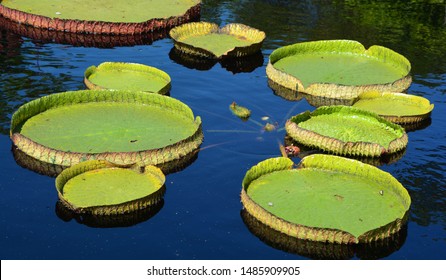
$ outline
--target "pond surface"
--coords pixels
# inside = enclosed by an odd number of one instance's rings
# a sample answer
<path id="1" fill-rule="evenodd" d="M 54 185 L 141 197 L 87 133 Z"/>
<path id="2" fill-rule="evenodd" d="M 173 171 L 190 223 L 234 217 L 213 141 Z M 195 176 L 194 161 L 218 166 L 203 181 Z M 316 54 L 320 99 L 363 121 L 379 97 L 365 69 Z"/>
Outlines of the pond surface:
<path id="1" fill-rule="evenodd" d="M 435 106 L 431 120 L 422 127 L 409 132 L 409 146 L 398 161 L 379 166 L 394 176 L 407 188 L 412 198 L 407 229 L 396 241 L 374 251 L 359 250 L 357 254 L 347 253 L 346 258 L 427 259 L 446 259 L 446 4 L 442 1 L 335 1 L 203 1 L 201 19 L 223 25 L 233 22 L 240 22 L 265 31 L 267 35 L 261 54 L 247 65 L 228 63 L 186 65 L 172 50 L 172 39 L 166 38 L 150 43 L 150 38 L 132 38 L 138 45 L 105 48 L 105 43 L 91 47 L 91 40 L 81 42 L 85 38 L 74 38 L 74 45 L 61 44 L 20 36 L 0 26 L 0 170 L 0 259 L 300 259 L 325 257 L 311 252 L 311 245 L 286 241 L 280 244 L 271 242 L 271 234 L 262 234 L 262 229 L 245 225 L 240 200 L 241 183 L 246 171 L 259 161 L 280 155 L 279 143 L 283 143 L 285 135 L 283 126 L 286 119 L 302 111 L 315 109 L 304 100 L 289 101 L 277 95 L 268 87 L 265 69 L 269 54 L 276 48 L 298 42 L 326 39 L 356 39 L 368 47 L 375 44 L 391 48 L 411 60 L 413 81 L 408 93 L 427 97 Z M 84 89 L 83 74 L 86 68 L 106 61 L 121 61 L 141 63 L 160 68 L 172 77 L 171 96 L 189 105 L 203 119 L 204 142 L 196 160 L 183 170 L 167 176 L 164 204 L 156 211 L 130 225 L 124 221 L 121 227 L 102 228 L 86 221 L 71 220 L 56 210 L 57 196 L 53 178 L 41 175 L 19 166 L 14 159 L 9 138 L 10 116 L 21 104 L 50 93 Z M 228 107 L 233 101 L 252 110 L 250 121 L 244 122 L 232 115 Z M 279 128 L 269 133 L 262 130 L 266 116 Z"/>

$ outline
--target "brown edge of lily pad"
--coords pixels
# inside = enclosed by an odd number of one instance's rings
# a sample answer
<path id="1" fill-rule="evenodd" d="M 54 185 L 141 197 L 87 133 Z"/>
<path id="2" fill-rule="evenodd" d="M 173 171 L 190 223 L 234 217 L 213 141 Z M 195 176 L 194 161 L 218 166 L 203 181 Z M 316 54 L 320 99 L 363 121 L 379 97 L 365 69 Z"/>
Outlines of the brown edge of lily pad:
<path id="1" fill-rule="evenodd" d="M 160 30 L 147 33 L 128 35 L 130 34 L 120 34 L 116 35 L 112 34 L 93 34 L 75 33 L 37 28 L 33 26 L 21 24 L 0 16 L 0 26 L 9 31 L 38 41 L 44 43 L 69 44 L 69 45 L 86 47 L 109 48 L 121 46 L 150 45 L 155 41 L 166 38 L 168 32 L 165 30 Z"/>
<path id="2" fill-rule="evenodd" d="M 314 147 L 329 152 L 342 155 L 373 157 L 378 157 L 389 154 L 392 154 L 402 150 L 408 145 L 408 138 L 407 134 L 402 127 L 383 118 L 374 113 L 351 107 L 339 105 L 340 106 L 322 106 L 312 112 L 308 111 L 299 114 L 286 121 L 285 127 L 288 134 L 291 137 L 296 141 L 310 147 Z M 302 122 L 309 119 L 315 111 L 326 111 L 329 113 L 335 111 L 343 110 L 344 109 L 349 110 L 356 113 L 374 117 L 384 124 L 402 132 L 402 136 L 390 142 L 389 146 L 387 148 L 377 143 L 365 142 L 345 142 L 336 138 L 328 137 L 306 129 L 299 127 L 298 123 Z"/>
<path id="3" fill-rule="evenodd" d="M 62 171 L 56 178 L 56 188 L 59 200 L 63 206 L 77 214 L 88 214 L 102 216 L 116 215 L 134 212 L 156 204 L 161 201 L 165 192 L 165 177 L 161 170 L 154 166 L 119 165 L 114 164 L 106 161 L 95 160 L 80 163 Z M 127 168 L 132 169 L 136 172 L 152 174 L 158 181 L 160 188 L 153 193 L 141 198 L 114 205 L 101 205 L 89 207 L 77 207 L 66 200 L 63 194 L 63 189 L 66 183 L 71 179 L 83 173 L 94 170 L 103 169 L 108 169 L 110 168 Z"/>
<path id="4" fill-rule="evenodd" d="M 155 74 L 165 80 L 166 85 L 158 91 L 156 93 L 163 95 L 168 95 L 171 88 L 171 79 L 169 75 L 165 72 L 160 69 L 150 66 L 142 64 L 137 63 L 119 62 L 103 62 L 97 66 L 93 65 L 87 68 L 84 73 L 84 82 L 88 89 L 93 89 L 97 90 L 104 89 L 111 89 L 107 88 L 101 86 L 94 83 L 89 80 L 90 76 L 97 71 L 101 71 L 102 67 L 105 72 L 108 68 L 113 69 L 113 68 L 121 70 L 123 69 L 127 69 L 130 71 Z"/>
<path id="5" fill-rule="evenodd" d="M 198 4 L 188 9 L 184 15 L 178 16 L 174 16 L 167 18 L 155 18 L 144 22 L 136 23 L 120 23 L 97 21 L 71 20 L 47 17 L 12 9 L 0 4 L 0 15 L 2 15 L 6 18 L 18 23 L 44 29 L 55 30 L 65 32 L 77 33 L 96 34 L 118 34 L 122 35 L 126 34 L 130 35 L 146 33 L 164 29 L 170 29 L 174 27 L 200 18 L 201 6 L 201 1 Z"/>
<path id="6" fill-rule="evenodd" d="M 212 59 L 221 59 L 224 57 L 241 57 L 248 56 L 260 51 L 264 40 L 266 36 L 264 32 L 246 25 L 238 23 L 232 23 L 220 28 L 216 23 L 202 22 L 190 22 L 174 28 L 169 32 L 170 37 L 174 40 L 174 47 L 184 53 L 192 55 L 204 57 Z M 235 47 L 224 54 L 220 56 L 216 56 L 215 54 L 208 50 L 190 45 L 182 42 L 183 39 L 192 36 L 211 34 L 212 33 L 220 33 L 247 38 L 253 43 L 249 46 Z"/>
<path id="7" fill-rule="evenodd" d="M 312 227 L 289 222 L 271 213 L 262 207 L 250 198 L 246 190 L 252 181 L 260 177 L 265 174 L 277 171 L 294 169 L 294 161 L 284 157 L 268 159 L 259 163 L 251 168 L 247 173 L 242 183 L 241 202 L 248 213 L 253 217 L 273 229 L 292 237 L 319 242 L 327 242 L 341 244 L 349 244 L 368 243 L 390 237 L 401 230 L 406 223 L 408 218 L 408 211 L 411 201 L 409 196 L 403 199 L 407 210 L 404 216 L 381 227 L 368 231 L 357 237 L 345 231 L 335 229 Z M 318 164 L 311 160 L 312 156 L 302 159 L 302 160 L 297 168 L 310 168 L 331 169 L 324 165 L 328 163 Z M 327 156 L 337 158 L 342 161 L 354 161 L 363 166 L 374 169 L 384 174 L 385 179 L 397 180 L 387 172 L 382 171 L 375 167 L 360 162 L 355 160 L 336 156 Z M 318 157 L 322 157 L 325 155 L 313 155 Z M 332 167 L 331 163 L 328 164 Z"/>

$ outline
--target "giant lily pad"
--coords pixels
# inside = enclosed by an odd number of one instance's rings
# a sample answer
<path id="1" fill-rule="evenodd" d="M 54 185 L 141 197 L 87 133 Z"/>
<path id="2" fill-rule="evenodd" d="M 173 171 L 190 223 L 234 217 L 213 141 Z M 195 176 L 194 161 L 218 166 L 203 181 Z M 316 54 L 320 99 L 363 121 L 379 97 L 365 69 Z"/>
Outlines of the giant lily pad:
<path id="1" fill-rule="evenodd" d="M 48 0 L 2 0 L 0 7 L 0 15 L 19 23 L 45 29 L 49 29 L 68 32 L 79 33 L 110 34 L 139 34 L 169 28 L 199 18 L 201 1 L 197 0 L 150 0 L 118 1 L 88 0 L 88 2 L 81 0 L 60 0 L 56 1 Z"/>
<path id="2" fill-rule="evenodd" d="M 410 86 L 411 78 L 409 74 L 411 67 L 410 62 L 403 56 L 387 48 L 380 46 L 373 46 L 368 49 L 358 42 L 347 40 L 328 40 L 299 43 L 279 48 L 271 53 L 266 72 L 269 79 L 284 87 L 308 94 L 340 99 L 350 99 L 358 97 L 360 93 L 373 90 L 402 92 Z"/>
<path id="3" fill-rule="evenodd" d="M 61 172 L 56 179 L 56 187 L 60 201 L 68 208 L 77 213 L 87 213 L 97 215 L 107 215 L 122 214 L 132 212 L 143 209 L 156 204 L 161 200 L 164 193 L 164 187 L 165 177 L 161 170 L 153 166 L 144 166 L 133 168 L 126 168 L 112 164 L 108 162 L 95 160 L 81 163 L 73 166 Z"/>
<path id="4" fill-rule="evenodd" d="M 199 147 L 203 139 L 200 116 L 195 118 L 190 108 L 182 102 L 172 98 L 154 93 L 99 90 L 86 90 L 53 94 L 34 100 L 21 106 L 12 117 L 10 136 L 15 146 L 22 151 L 32 157 L 45 162 L 63 166 L 68 166 L 91 159 L 100 159 L 119 164 L 128 164 L 139 163 L 147 165 L 162 165 L 182 158 L 194 151 Z"/>
<path id="5" fill-rule="evenodd" d="M 383 93 L 374 91 L 361 94 L 358 99 L 352 106 L 376 113 L 392 122 L 401 124 L 410 123 L 415 123 L 420 122 L 430 117 L 431 112 L 435 106 L 425 98 L 418 96 L 406 94 L 389 92 L 385 92 Z"/>
<path id="6" fill-rule="evenodd" d="M 345 106 L 322 106 L 312 112 L 307 111 L 297 115 L 288 120 L 285 126 L 287 132 L 294 140 L 307 146 L 316 148 L 333 153 L 344 155 L 374 157 L 378 157 L 387 154 L 391 154 L 402 150 L 407 146 L 408 140 L 407 135 L 402 127 L 380 117 L 374 113 L 351 107 Z"/>
<path id="7" fill-rule="evenodd" d="M 166 94 L 169 92 L 171 85 L 171 80 L 169 75 L 163 71 L 154 67 L 136 63 L 110 62 L 104 62 L 97 66 L 97 67 L 93 65 L 86 69 L 84 76 L 84 81 L 87 87 L 91 89 L 111 89 L 126 90 L 141 91 L 156 92 L 162 94 Z"/>
<path id="8" fill-rule="evenodd" d="M 170 31 L 170 35 L 174 41 L 175 48 L 183 52 L 194 55 L 216 59 L 228 56 L 231 57 L 240 57 L 250 55 L 259 51 L 265 38 L 265 33 L 254 28 L 242 24 L 232 23 L 220 29 L 217 24 L 206 22 L 197 22 L 195 23 L 188 23 L 174 28 Z"/>
<path id="9" fill-rule="evenodd" d="M 243 180 L 241 198 L 245 209 L 259 221 L 278 231 L 297 238 L 315 241 L 338 243 L 343 244 L 366 243 L 385 238 L 399 231 L 406 220 L 411 201 L 410 197 L 406 189 L 391 175 L 377 168 L 352 159 L 328 155 L 317 154 L 303 158 L 298 169 L 293 169 L 293 162 L 287 158 L 275 158 L 266 160 L 249 169 Z"/>

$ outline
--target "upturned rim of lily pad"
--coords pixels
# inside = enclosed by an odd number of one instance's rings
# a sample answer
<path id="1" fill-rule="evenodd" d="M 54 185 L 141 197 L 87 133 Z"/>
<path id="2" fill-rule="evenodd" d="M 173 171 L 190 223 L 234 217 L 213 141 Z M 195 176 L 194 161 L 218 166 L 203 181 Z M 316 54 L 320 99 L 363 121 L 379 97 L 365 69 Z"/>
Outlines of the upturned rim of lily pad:
<path id="1" fill-rule="evenodd" d="M 138 91 L 151 92 L 155 92 L 164 95 L 168 94 L 171 88 L 171 79 L 169 75 L 165 72 L 155 67 L 137 63 L 123 62 L 103 62 L 97 66 L 93 65 L 87 68 L 84 73 L 84 82 L 88 89 L 103 89 L 114 90 L 114 89 L 103 85 L 99 85 L 90 80 L 90 77 L 94 74 L 98 72 L 115 71 L 122 71 L 140 73 L 144 74 L 148 74 L 159 77 L 160 79 L 164 80 L 165 84 L 160 90 L 156 91 L 138 89 Z M 126 81 L 121 81 L 124 83 Z"/>
<path id="2" fill-rule="evenodd" d="M 288 158 L 282 157 L 268 159 L 259 163 L 248 170 L 242 182 L 241 200 L 246 211 L 256 219 L 275 230 L 296 238 L 314 241 L 344 244 L 349 244 L 368 243 L 387 238 L 400 231 L 407 221 L 407 214 L 410 208 L 411 200 L 409 193 L 401 184 L 401 183 L 390 174 L 375 167 L 356 160 L 332 155 L 315 154 L 303 158 L 296 169 L 294 169 L 294 162 Z M 399 217 L 377 228 L 369 230 L 357 236 L 341 229 L 313 227 L 303 224 L 293 223 L 273 214 L 252 199 L 248 194 L 248 189 L 253 182 L 265 175 L 271 174 L 278 171 L 293 170 L 298 171 L 304 169 L 308 169 L 331 173 L 338 172 L 353 176 L 359 176 L 373 180 L 381 185 L 383 193 L 396 196 L 398 197 L 405 212 Z"/>
<path id="3" fill-rule="evenodd" d="M 401 151 L 405 149 L 408 143 L 408 136 L 404 129 L 399 125 L 391 122 L 383 118 L 372 112 L 367 111 L 349 106 L 338 105 L 336 106 L 322 106 L 311 112 L 307 111 L 294 116 L 286 121 L 285 128 L 288 135 L 296 141 L 310 147 L 314 147 L 321 150 L 336 154 L 365 157 L 380 157 L 384 155 L 392 154 Z M 298 124 L 310 119 L 314 116 L 335 114 L 340 113 L 353 116 L 369 118 L 373 118 L 379 123 L 397 132 L 402 135 L 391 140 L 387 147 L 375 142 L 359 141 L 350 142 L 320 134 L 311 130 L 300 127 Z"/>
<path id="4" fill-rule="evenodd" d="M 154 166 L 144 166 L 132 165 L 128 166 L 118 165 L 105 161 L 97 160 L 93 160 L 80 163 L 72 166 L 62 171 L 56 178 L 56 182 L 55 182 L 59 200 L 60 200 L 63 206 L 78 214 L 88 214 L 102 216 L 116 215 L 134 212 L 154 205 L 160 202 L 163 197 L 165 190 L 164 184 L 165 182 L 165 176 L 160 169 Z M 117 204 L 107 203 L 104 202 L 101 204 L 90 206 L 79 206 L 74 203 L 64 196 L 64 188 L 69 181 L 78 176 L 90 172 L 95 172 L 95 174 L 105 170 L 112 172 L 120 169 L 129 170 L 138 175 L 147 177 L 147 184 L 153 184 L 155 190 L 147 195 L 127 201 L 123 201 Z M 126 192 L 131 191 L 126 188 Z M 119 187 L 124 187 L 120 185 Z"/>
<path id="5" fill-rule="evenodd" d="M 257 29 L 240 23 L 231 23 L 221 28 L 217 24 L 208 22 L 191 22 L 172 28 L 169 33 L 174 42 L 174 47 L 186 54 L 204 57 L 211 59 L 221 59 L 225 57 L 241 57 L 248 56 L 260 51 L 264 40 L 266 37 L 265 32 L 261 31 Z M 245 46 L 234 46 L 221 55 L 213 53 L 212 50 L 208 50 L 204 48 L 194 46 L 188 43 L 185 43 L 184 40 L 191 37 L 208 35 L 210 34 L 222 34 L 234 36 L 248 41 L 252 44 Z"/>
<path id="6" fill-rule="evenodd" d="M 434 104 L 431 104 L 429 100 L 423 97 L 414 95 L 396 92 L 382 92 L 373 91 L 360 94 L 358 98 L 355 101 L 352 106 L 355 107 L 360 108 L 371 111 L 376 113 L 382 117 L 394 123 L 401 124 L 409 124 L 418 123 L 423 121 L 430 117 L 431 113 L 434 108 Z M 391 106 L 398 104 L 402 105 L 409 104 L 409 106 L 417 106 L 421 111 L 417 114 L 399 113 L 395 112 L 381 113 L 381 107 L 377 107 L 374 109 L 367 107 L 367 109 L 362 107 L 362 104 L 378 99 L 382 100 L 382 102 Z"/>
<path id="7" fill-rule="evenodd" d="M 31 157 L 41 161 L 65 167 L 71 166 L 81 162 L 95 159 L 98 160 L 105 160 L 117 164 L 132 164 L 137 163 L 146 165 L 167 166 L 171 168 L 170 163 L 181 159 L 191 153 L 197 151 L 203 140 L 202 125 L 200 116 L 194 117 L 192 110 L 185 104 L 178 100 L 173 98 L 155 93 L 143 92 L 100 90 L 80 90 L 52 94 L 36 99 L 21 106 L 13 115 L 11 119 L 10 133 L 10 137 L 14 145 L 20 150 Z M 64 151 L 52 148 L 41 144 L 27 137 L 20 133 L 21 126 L 28 120 L 33 117 L 48 110 L 60 107 L 87 103 L 126 103 L 142 105 L 152 105 L 167 111 L 171 111 L 189 121 L 195 130 L 189 134 L 189 136 L 172 144 L 152 149 L 146 149 L 135 151 L 117 151 L 93 153 L 71 151 Z"/>
<path id="8" fill-rule="evenodd" d="M 201 0 L 192 0 L 195 4 L 188 9 L 183 15 L 174 15 L 164 18 L 150 18 L 142 22 L 113 22 L 94 20 L 62 19 L 56 16 L 51 17 L 35 14 L 7 7 L 0 3 L 0 15 L 14 22 L 35 27 L 40 29 L 44 29 L 75 33 L 98 34 L 109 34 L 122 35 L 126 34 L 130 35 L 141 34 L 170 28 L 195 20 L 199 19 L 201 10 Z"/>
<path id="9" fill-rule="evenodd" d="M 279 85 L 292 90 L 305 93 L 311 95 L 320 96 L 338 99 L 352 99 L 358 97 L 361 93 L 374 90 L 382 92 L 385 91 L 404 92 L 410 85 L 412 81 L 410 73 L 411 67 L 409 60 L 402 55 L 392 50 L 382 46 L 374 45 L 367 49 L 359 42 L 351 40 L 323 40 L 319 41 L 313 41 L 298 43 L 278 48 L 271 53 L 266 69 L 267 77 Z M 274 65 L 277 61 L 290 56 L 311 53 L 331 53 L 351 55 L 358 55 L 385 62 L 387 64 L 405 69 L 406 74 L 402 77 L 392 82 L 379 84 L 349 85 L 337 84 L 333 83 L 317 82 L 304 86 L 303 82 L 299 78 L 278 69 Z"/>

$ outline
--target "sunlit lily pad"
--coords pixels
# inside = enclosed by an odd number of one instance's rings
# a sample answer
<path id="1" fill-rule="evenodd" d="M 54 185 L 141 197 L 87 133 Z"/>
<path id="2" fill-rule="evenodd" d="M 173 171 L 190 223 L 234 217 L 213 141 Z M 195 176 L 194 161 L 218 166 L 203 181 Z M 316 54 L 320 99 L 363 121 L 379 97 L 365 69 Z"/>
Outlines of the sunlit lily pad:
<path id="1" fill-rule="evenodd" d="M 358 97 L 360 93 L 373 90 L 402 92 L 410 86 L 411 80 L 409 73 L 411 69 L 410 62 L 403 56 L 387 48 L 380 46 L 372 46 L 368 49 L 358 42 L 347 40 L 329 40 L 325 41 L 316 41 L 300 43 L 279 48 L 271 53 L 266 71 L 268 78 L 280 85 L 293 90 L 313 95 L 341 99 L 350 99 Z"/>
<path id="2" fill-rule="evenodd" d="M 0 15 L 19 23 L 33 26 L 38 28 L 77 33 L 112 34 L 139 34 L 169 28 L 199 18 L 201 1 L 197 0 L 149 0 L 115 1 L 91 0 L 87 2 L 82 0 L 60 0 L 56 1 L 50 0 L 2 0 L 0 6 Z"/>
<path id="3" fill-rule="evenodd" d="M 87 87 L 91 89 L 104 89 L 141 91 L 156 92 L 162 94 L 166 94 L 169 92 L 171 85 L 171 80 L 169 75 L 163 71 L 154 67 L 135 63 L 113 62 L 105 62 L 98 65 L 97 67 L 93 65 L 86 69 L 84 76 L 84 81 Z"/>
<path id="4" fill-rule="evenodd" d="M 88 213 L 96 215 L 109 215 L 122 214 L 137 211 L 148 207 L 157 203 L 161 200 L 164 193 L 164 187 L 165 177 L 161 170 L 153 166 L 140 166 L 124 167 L 115 165 L 105 161 L 100 161 L 94 160 L 81 163 L 64 170 L 56 179 L 56 187 L 60 201 L 67 207 L 77 213 Z"/>
<path id="5" fill-rule="evenodd" d="M 315 154 L 304 158 L 301 162 L 298 169 L 293 169 L 294 162 L 284 157 L 265 160 L 248 170 L 243 181 L 241 197 L 243 205 L 248 212 L 261 222 L 278 231 L 297 238 L 315 241 L 338 243 L 343 244 L 366 243 L 388 237 L 400 230 L 406 219 L 411 202 L 408 192 L 392 175 L 377 168 L 352 159 L 328 155 Z"/>
<path id="6" fill-rule="evenodd" d="M 361 94 L 358 99 L 352 106 L 376 113 L 381 116 L 395 123 L 415 123 L 420 122 L 430 117 L 431 112 L 435 106 L 430 103 L 428 99 L 418 96 L 406 94 L 390 92 L 386 92 L 382 93 L 374 91 Z"/>
<path id="7" fill-rule="evenodd" d="M 205 22 L 196 22 L 194 23 L 188 23 L 174 28 L 170 31 L 170 35 L 174 41 L 175 47 L 185 53 L 209 58 L 218 59 L 226 56 L 237 57 L 247 56 L 255 53 L 259 51 L 265 38 L 264 32 L 242 24 L 235 23 L 229 24 L 220 29 L 217 24 Z"/>
<path id="8" fill-rule="evenodd" d="M 77 163 L 93 159 L 100 159 L 119 164 L 127 164 L 140 163 L 146 165 L 162 165 L 182 158 L 192 152 L 197 150 L 203 139 L 200 116 L 195 118 L 190 108 L 182 102 L 169 97 L 154 93 L 100 90 L 86 90 L 80 91 L 66 92 L 45 96 L 23 105 L 13 114 L 11 125 L 11 138 L 15 146 L 22 151 L 32 157 L 45 162 L 63 166 L 70 166 Z"/>
<path id="9" fill-rule="evenodd" d="M 287 132 L 294 140 L 307 146 L 333 153 L 343 155 L 374 157 L 395 153 L 402 150 L 407 146 L 408 140 L 407 135 L 402 127 L 387 120 L 371 112 L 352 107 L 344 106 L 322 106 L 312 112 L 307 111 L 297 115 L 288 120 L 285 126 Z"/>

